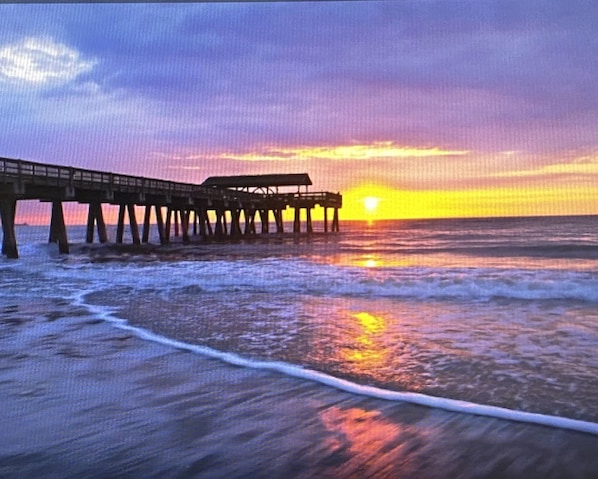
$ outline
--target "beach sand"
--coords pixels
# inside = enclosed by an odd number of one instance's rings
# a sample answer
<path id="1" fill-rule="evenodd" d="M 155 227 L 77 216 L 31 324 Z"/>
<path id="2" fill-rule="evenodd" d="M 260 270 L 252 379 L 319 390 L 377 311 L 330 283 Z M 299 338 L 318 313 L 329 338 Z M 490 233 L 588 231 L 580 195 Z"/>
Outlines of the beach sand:
<path id="1" fill-rule="evenodd" d="M 0 478 L 185 478 L 341 478 L 345 477 L 490 478 L 598 478 L 598 437 L 582 433 L 454 413 L 357 396 L 310 382 L 273 373 L 236 367 L 199 355 L 143 340 L 64 302 L 41 301 L 25 304 L 0 303 Z"/>

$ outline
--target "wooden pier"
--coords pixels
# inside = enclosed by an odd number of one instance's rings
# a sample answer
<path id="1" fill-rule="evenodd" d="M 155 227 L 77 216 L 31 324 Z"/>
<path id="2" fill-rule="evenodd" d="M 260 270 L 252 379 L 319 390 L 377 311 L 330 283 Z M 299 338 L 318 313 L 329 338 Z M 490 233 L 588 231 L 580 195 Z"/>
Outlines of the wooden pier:
<path id="1" fill-rule="evenodd" d="M 311 183 L 308 174 L 213 177 L 200 184 L 183 183 L 4 158 L 0 158 L 0 213 L 3 235 L 1 253 L 9 258 L 19 258 L 15 226 L 18 200 L 36 200 L 51 203 L 49 242 L 58 244 L 60 253 L 68 254 L 69 246 L 63 210 L 63 202 L 76 202 L 88 205 L 86 242 L 93 243 L 96 229 L 100 243 L 109 242 L 101 205 L 119 205 L 119 210 L 115 243 L 124 243 L 125 219 L 129 225 L 131 239 L 134 244 L 148 243 L 152 226 L 157 228 L 160 244 L 168 244 L 173 231 L 186 245 L 194 237 L 205 240 L 249 237 L 260 234 L 284 233 L 283 210 L 294 208 L 293 234 L 314 233 L 311 211 L 317 206 L 324 208 L 324 232 L 339 232 L 338 212 L 342 205 L 342 196 L 337 193 L 307 191 Z M 141 232 L 135 213 L 135 206 L 145 207 Z M 306 211 L 305 229 L 301 227 L 301 209 Z M 279 190 L 286 187 L 297 187 L 297 192 L 285 192 Z M 334 210 L 332 220 L 329 224 L 328 209 Z M 274 220 L 275 230 L 270 230 L 270 218 Z M 151 224 L 152 209 L 155 216 L 155 224 Z"/>

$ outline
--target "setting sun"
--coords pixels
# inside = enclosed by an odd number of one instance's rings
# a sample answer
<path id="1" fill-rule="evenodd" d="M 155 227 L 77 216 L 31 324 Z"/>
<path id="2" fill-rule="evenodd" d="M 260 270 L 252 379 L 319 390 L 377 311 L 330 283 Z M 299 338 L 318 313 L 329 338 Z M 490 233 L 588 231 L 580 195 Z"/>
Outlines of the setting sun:
<path id="1" fill-rule="evenodd" d="M 378 206 L 380 200 L 376 197 L 368 196 L 369 197 L 365 197 L 363 201 L 364 203 L 365 208 L 368 213 L 372 213 L 375 212 Z"/>
<path id="2" fill-rule="evenodd" d="M 343 218 L 350 219 L 365 219 L 369 221 L 399 218 L 411 218 L 432 217 L 439 208 L 438 199 L 418 192 L 395 189 L 380 185 L 366 184 L 346 191 L 343 195 Z"/>

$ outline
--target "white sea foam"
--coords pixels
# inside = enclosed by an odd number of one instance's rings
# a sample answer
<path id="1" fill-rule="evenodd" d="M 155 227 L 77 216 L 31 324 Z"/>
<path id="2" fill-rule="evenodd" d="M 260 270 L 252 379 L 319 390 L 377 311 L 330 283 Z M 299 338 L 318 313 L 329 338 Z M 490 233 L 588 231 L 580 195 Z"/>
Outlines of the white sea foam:
<path id="1" fill-rule="evenodd" d="M 234 353 L 221 351 L 205 346 L 196 345 L 169 338 L 135 326 L 130 325 L 127 321 L 115 315 L 113 310 L 107 307 L 92 305 L 85 302 L 84 298 L 87 292 L 81 291 L 75 295 L 74 300 L 77 305 L 86 307 L 91 313 L 113 324 L 117 327 L 131 332 L 142 339 L 159 343 L 171 347 L 185 350 L 219 360 L 235 366 L 275 372 L 288 376 L 315 382 L 346 392 L 383 400 L 403 402 L 454 412 L 488 417 L 570 430 L 591 434 L 598 435 L 598 423 L 568 418 L 522 411 L 452 399 L 427 395 L 418 393 L 394 391 L 376 387 L 362 385 L 324 373 L 281 361 L 263 361 L 250 359 Z"/>
<path id="2" fill-rule="evenodd" d="M 97 284 L 121 285 L 136 288 L 155 288 L 158 284 L 162 292 L 183 293 L 190 287 L 196 288 L 196 292 L 217 293 L 243 292 L 287 294 L 308 294 L 321 297 L 328 296 L 421 299 L 447 299 L 485 301 L 497 298 L 528 300 L 571 300 L 598 303 L 598 274 L 588 272 L 543 270 L 505 270 L 486 268 L 428 268 L 418 267 L 388 268 L 373 272 L 366 269 L 316 264 L 303 260 L 280 260 L 216 261 L 205 261 L 143 264 L 127 263 L 104 264 L 101 269 L 66 263 L 60 271 L 55 269 L 50 273 L 54 278 L 76 276 L 78 281 L 88 280 Z"/>
<path id="3" fill-rule="evenodd" d="M 528 300 L 571 300 L 598 303 L 598 274 L 594 272 L 556 269 L 486 268 L 482 267 L 462 268 L 413 266 L 380 268 L 363 268 L 316 263 L 302 258 L 257 258 L 234 260 L 211 259 L 211 261 L 137 262 L 116 261 L 102 264 L 100 269 L 84 260 L 58 256 L 55 245 L 25 243 L 22 247 L 22 258 L 17 262 L 2 261 L 1 269 L 33 268 L 54 278 L 76 278 L 77 282 L 88 280 L 97 284 L 124 285 L 136 288 L 154 288 L 158 283 L 162 291 L 173 292 L 178 288 L 196 287 L 208 293 L 223 293 L 239 291 L 254 292 L 273 292 L 279 294 L 308 294 L 318 296 L 346 296 L 417 299 L 490 300 L 496 298 Z M 55 261 L 60 267 L 47 269 L 47 261 Z M 168 278 L 168 284 L 164 285 L 164 278 Z"/>

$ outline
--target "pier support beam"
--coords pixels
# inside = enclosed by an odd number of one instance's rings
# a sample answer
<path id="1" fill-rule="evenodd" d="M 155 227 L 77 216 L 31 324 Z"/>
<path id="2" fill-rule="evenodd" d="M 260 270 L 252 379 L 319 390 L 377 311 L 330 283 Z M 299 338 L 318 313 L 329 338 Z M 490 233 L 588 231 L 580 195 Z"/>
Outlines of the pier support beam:
<path id="1" fill-rule="evenodd" d="M 293 232 L 296 233 L 300 233 L 300 213 L 301 209 L 300 207 L 296 207 L 294 211 L 294 221 Z"/>
<path id="2" fill-rule="evenodd" d="M 313 229 L 311 213 L 311 208 L 309 207 L 307 208 L 306 209 L 306 215 L 307 229 L 307 233 L 309 234 L 313 233 Z"/>
<path id="3" fill-rule="evenodd" d="M 277 231 L 277 233 L 284 233 L 284 225 L 283 218 L 282 209 L 276 209 L 274 212 L 275 219 Z"/>
<path id="4" fill-rule="evenodd" d="M 215 235 L 217 239 L 222 239 L 226 233 L 226 223 L 225 212 L 222 210 L 216 210 L 216 214 Z"/>
<path id="5" fill-rule="evenodd" d="M 69 248 L 66 227 L 64 218 L 62 202 L 60 201 L 52 201 L 52 210 L 49 239 L 49 243 L 58 243 L 59 251 L 60 254 L 69 254 Z"/>
<path id="6" fill-rule="evenodd" d="M 198 209 L 197 211 L 196 209 L 196 217 L 198 225 L 198 230 L 197 232 L 199 236 L 203 239 L 207 236 L 206 228 L 206 224 L 205 220 L 207 216 L 207 211 L 206 211 L 202 209 Z"/>
<path id="7" fill-rule="evenodd" d="M 156 221 L 156 225 L 158 229 L 160 243 L 164 245 L 164 225 L 161 208 L 159 205 L 145 205 L 143 227 L 142 233 L 141 242 L 145 244 L 149 243 L 150 230 L 151 226 L 151 210 L 153 206 L 155 210 Z M 135 216 L 133 213 L 132 219 L 133 218 L 134 223 L 136 226 Z M 135 236 L 135 232 L 133 235 Z M 137 236 L 138 238 L 138 231 Z"/>
<path id="8" fill-rule="evenodd" d="M 151 214 L 151 205 L 146 205 L 144 213 L 144 218 L 142 236 L 142 243 L 148 243 L 149 241 L 150 218 Z"/>
<path id="9" fill-rule="evenodd" d="M 123 240 L 124 228 L 125 206 L 126 205 L 120 205 L 119 208 L 118 223 L 117 221 L 116 243 L 118 244 L 122 244 Z"/>
<path id="10" fill-rule="evenodd" d="M 334 208 L 334 211 L 332 225 L 332 231 L 335 232 L 339 232 L 339 219 L 338 208 Z"/>
<path id="11" fill-rule="evenodd" d="M 328 208 L 326 207 L 324 207 L 324 232 L 327 233 L 328 231 Z"/>
<path id="12" fill-rule="evenodd" d="M 255 217 L 256 211 L 253 209 L 244 209 L 245 223 L 245 227 L 244 234 L 247 236 L 256 234 L 255 221 Z"/>
<path id="13" fill-rule="evenodd" d="M 187 210 L 180 210 L 181 229 L 182 237 L 183 244 L 190 244 L 189 227 L 190 219 L 191 215 L 191 211 Z"/>
<path id="14" fill-rule="evenodd" d="M 3 232 L 2 250 L 1 252 L 9 258 L 14 259 L 18 259 L 18 252 L 15 229 L 16 200 L 8 198 L 0 198 L 0 214 Z"/>
<path id="15" fill-rule="evenodd" d="M 97 223 L 97 229 L 100 243 L 106 243 L 108 239 L 107 236 L 106 228 L 101 207 L 101 203 L 97 202 L 98 203 L 89 203 L 89 209 L 87 222 L 87 226 L 86 243 L 93 243 L 94 231 L 94 224 Z"/>
<path id="16" fill-rule="evenodd" d="M 230 234 L 232 238 L 237 238 L 241 236 L 240 217 L 241 210 L 237 208 L 233 208 L 231 211 L 231 215 Z"/>
<path id="17" fill-rule="evenodd" d="M 199 235 L 202 239 L 206 239 L 208 236 L 212 236 L 212 231 L 208 216 L 208 211 L 202 208 L 198 210 L 197 209 L 196 213 L 199 225 Z"/>
<path id="18" fill-rule="evenodd" d="M 193 226 L 192 230 L 193 232 L 193 236 L 197 236 L 198 234 L 198 213 L 197 209 L 195 209 L 192 211 L 193 215 L 193 220 L 192 224 Z M 189 220 L 191 217 L 191 210 L 189 213 Z"/>
<path id="19" fill-rule="evenodd" d="M 173 211 L 174 215 L 174 233 L 175 237 L 179 237 L 180 235 L 179 222 L 179 217 L 183 215 L 181 210 L 175 210 Z"/>
<path id="20" fill-rule="evenodd" d="M 268 234 L 269 232 L 269 210 L 267 209 L 260 209 L 259 212 L 261 224 L 261 233 L 264 234 Z"/>
<path id="21" fill-rule="evenodd" d="M 171 207 L 168 207 L 167 209 L 165 221 L 164 226 L 164 243 L 170 243 L 171 226 L 173 211 Z"/>
<path id="22" fill-rule="evenodd" d="M 205 227 L 207 231 L 207 236 L 211 237 L 215 234 L 214 233 L 207 210 L 203 210 L 202 213 L 203 218 L 205 221 Z"/>
<path id="23" fill-rule="evenodd" d="M 126 204 L 128 205 L 121 204 L 119 210 L 119 214 L 117 228 L 117 232 L 116 243 L 123 244 L 125 209 L 128 213 L 130 226 L 133 243 L 137 245 L 141 243 L 139 234 L 139 230 L 135 215 L 134 204 Z"/>
<path id="24" fill-rule="evenodd" d="M 119 222 L 117 228 L 120 232 L 117 242 L 122 243 L 123 241 L 125 209 L 127 210 L 129 218 L 129 223 L 134 244 L 140 244 L 139 232 L 134 210 L 134 205 L 129 204 L 127 205 L 120 205 L 119 214 Z M 122 214 L 120 213 L 122 210 Z"/>
<path id="25" fill-rule="evenodd" d="M 159 234 L 160 244 L 166 244 L 169 242 L 169 238 L 166 235 L 164 222 L 162 212 L 162 207 L 159 205 L 155 205 L 156 222 L 157 224 Z"/>

